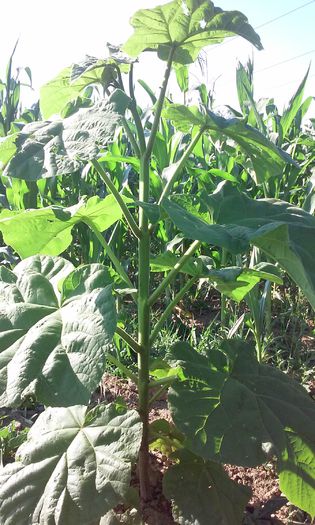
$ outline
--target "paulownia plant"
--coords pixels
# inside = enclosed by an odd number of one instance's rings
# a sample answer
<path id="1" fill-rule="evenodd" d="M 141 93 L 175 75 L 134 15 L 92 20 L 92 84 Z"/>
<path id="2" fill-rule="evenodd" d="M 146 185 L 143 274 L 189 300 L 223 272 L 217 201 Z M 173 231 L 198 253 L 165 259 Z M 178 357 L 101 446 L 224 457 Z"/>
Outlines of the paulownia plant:
<path id="1" fill-rule="evenodd" d="M 87 58 L 83 63 L 67 69 L 41 90 L 41 112 L 46 121 L 30 124 L 0 143 L 0 158 L 4 175 L 28 181 L 76 173 L 79 178 L 83 167 L 88 165 L 105 184 L 108 194 L 104 199 L 96 195 L 67 208 L 55 205 L 27 211 L 5 210 L 0 214 L 0 228 L 4 239 L 22 259 L 13 269 L 0 268 L 0 391 L 2 405 L 18 407 L 30 396 L 46 406 L 16 454 L 16 462 L 1 469 L 0 520 L 2 525 L 55 525 L 119 523 L 121 518 L 112 511 L 119 504 L 130 506 L 131 467 L 137 462 L 140 488 L 140 514 L 150 496 L 149 447 L 158 447 L 173 458 L 173 465 L 164 476 L 164 494 L 171 500 L 175 521 L 187 525 L 239 525 L 251 491 L 230 481 L 221 464 L 228 463 L 252 467 L 275 457 L 282 491 L 290 501 L 315 516 L 315 405 L 302 387 L 285 374 L 261 362 L 253 345 L 240 339 L 230 339 L 203 355 L 184 342 L 176 344 L 158 370 L 150 367 L 151 350 L 163 325 L 186 292 L 201 279 L 207 279 L 222 293 L 239 302 L 263 279 L 282 284 L 278 266 L 288 273 L 315 307 L 315 217 L 279 199 L 251 200 L 231 182 L 223 182 L 212 195 L 202 193 L 203 214 L 195 207 L 188 194 L 184 200 L 173 191 L 196 147 L 206 134 L 212 141 L 222 138 L 236 141 L 260 183 L 283 170 L 291 158 L 243 120 L 222 118 L 203 107 L 186 107 L 165 100 L 171 72 L 193 63 L 202 49 L 237 34 L 261 50 L 261 41 L 242 13 L 216 8 L 210 0 L 174 0 L 161 6 L 138 11 L 130 21 L 135 31 L 121 50 L 115 49 L 107 59 Z M 138 385 L 138 410 L 129 410 L 120 403 L 91 405 L 92 395 L 103 376 L 108 361 L 116 363 L 111 345 L 115 332 L 138 357 L 138 374 L 124 367 L 125 374 Z M 134 93 L 133 68 L 139 53 L 150 51 L 166 62 L 165 77 L 149 121 L 141 120 Z M 139 168 L 139 193 L 119 192 L 106 168 L 106 147 L 113 139 L 117 126 L 123 129 L 133 155 L 133 165 Z M 150 180 L 154 147 L 161 121 L 180 131 L 185 139 L 172 164 L 161 173 L 161 192 L 154 201 Z M 112 263 L 108 268 L 99 263 L 75 267 L 61 256 L 72 242 L 71 230 L 80 222 L 93 231 Z M 128 273 L 103 232 L 122 220 L 138 243 L 137 275 Z M 254 247 L 266 255 L 266 262 L 255 267 L 239 266 L 216 269 L 211 258 L 201 255 L 206 244 L 240 257 Z M 172 224 L 189 247 L 180 255 L 170 251 L 150 256 L 160 223 Z M 138 340 L 118 324 L 114 294 L 130 295 L 137 306 Z M 66 105 L 83 96 L 85 88 L 96 83 L 102 86 L 106 98 L 63 119 Z M 174 425 L 160 419 L 149 426 L 149 407 L 166 389 Z M 185 276 L 184 283 L 153 327 L 152 311 L 181 271 Z M 152 276 L 157 271 L 165 275 L 157 287 Z M 123 82 L 129 75 L 128 94 Z"/>

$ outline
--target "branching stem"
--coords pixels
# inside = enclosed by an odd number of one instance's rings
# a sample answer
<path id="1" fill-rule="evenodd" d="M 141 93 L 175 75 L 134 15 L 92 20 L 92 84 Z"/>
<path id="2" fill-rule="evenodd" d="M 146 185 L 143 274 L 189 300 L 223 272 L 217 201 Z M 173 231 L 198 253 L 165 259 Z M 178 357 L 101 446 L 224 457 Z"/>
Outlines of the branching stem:
<path id="1" fill-rule="evenodd" d="M 85 218 L 83 222 L 91 229 L 106 252 L 106 253 L 112 262 L 117 272 L 131 290 L 135 288 L 128 275 L 124 269 L 122 265 L 100 231 L 96 228 L 92 221 L 87 218 Z M 131 294 L 135 301 L 137 301 L 137 296 L 136 292 Z"/>
<path id="2" fill-rule="evenodd" d="M 194 241 L 191 245 L 178 261 L 173 268 L 152 294 L 149 299 L 149 305 L 152 306 L 156 302 L 167 287 L 176 277 L 187 261 L 190 259 L 202 243 L 199 241 Z"/>
<path id="3" fill-rule="evenodd" d="M 109 191 L 112 193 L 121 209 L 126 220 L 130 228 L 135 236 L 139 239 L 141 236 L 141 231 L 138 226 L 128 208 L 121 195 L 100 163 L 95 159 L 90 162 L 105 183 Z"/>
<path id="4" fill-rule="evenodd" d="M 123 329 L 121 327 L 117 326 L 116 328 L 116 332 L 119 337 L 134 351 L 137 353 L 139 353 L 141 352 L 141 348 L 137 342 Z"/>

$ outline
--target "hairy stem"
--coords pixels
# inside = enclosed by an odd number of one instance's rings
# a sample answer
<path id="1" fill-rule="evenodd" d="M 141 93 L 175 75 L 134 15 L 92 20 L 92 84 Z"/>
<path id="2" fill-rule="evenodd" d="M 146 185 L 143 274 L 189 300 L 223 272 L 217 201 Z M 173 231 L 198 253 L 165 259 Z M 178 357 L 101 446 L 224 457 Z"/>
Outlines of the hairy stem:
<path id="1" fill-rule="evenodd" d="M 121 195 L 100 163 L 96 160 L 92 160 L 91 163 L 92 165 L 105 183 L 109 191 L 112 193 L 121 209 L 126 220 L 131 230 L 136 237 L 140 239 L 141 232 L 138 226 L 128 208 Z"/>

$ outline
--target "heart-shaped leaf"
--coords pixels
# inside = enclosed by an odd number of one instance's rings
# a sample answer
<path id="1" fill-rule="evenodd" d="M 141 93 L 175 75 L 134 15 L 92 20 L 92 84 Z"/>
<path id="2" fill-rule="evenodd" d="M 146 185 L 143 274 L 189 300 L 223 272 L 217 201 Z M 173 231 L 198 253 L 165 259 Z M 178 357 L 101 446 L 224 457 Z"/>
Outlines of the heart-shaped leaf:
<path id="1" fill-rule="evenodd" d="M 122 213 L 120 208 L 115 199 L 112 195 L 108 195 L 104 200 L 96 196 L 92 197 L 86 201 L 82 200 L 79 204 L 67 208 L 63 208 L 59 206 L 54 206 L 38 209 L 17 212 L 8 210 L 4 210 L 0 215 L 0 230 L 2 233 L 6 244 L 10 245 L 19 254 L 21 258 L 25 258 L 35 254 L 58 255 L 67 249 L 72 241 L 72 237 L 71 232 L 73 227 L 80 222 L 88 224 L 90 223 L 100 231 L 104 231 L 122 218 Z"/>
<path id="2" fill-rule="evenodd" d="M 229 340 L 222 344 L 225 354 L 212 350 L 207 357 L 199 354 L 186 343 L 179 343 L 174 346 L 171 353 L 176 365 L 182 367 L 181 380 L 172 387 L 169 396 L 169 403 L 173 419 L 178 429 L 186 435 L 188 448 L 206 460 L 211 460 L 247 466 L 253 466 L 263 463 L 269 455 L 276 455 L 281 459 L 287 450 L 287 429 L 291 429 L 303 440 L 315 442 L 315 405 L 301 386 L 283 373 L 271 367 L 259 364 L 256 358 L 254 347 L 240 340 Z"/>
<path id="3" fill-rule="evenodd" d="M 144 9 L 137 11 L 131 19 L 131 24 L 136 30 L 123 47 L 124 51 L 131 56 L 138 56 L 143 50 L 157 50 L 159 57 L 165 61 L 172 52 L 174 63 L 189 64 L 196 60 L 202 48 L 206 46 L 221 43 L 225 38 L 237 35 L 243 37 L 254 45 L 258 49 L 262 49 L 260 39 L 248 22 L 247 18 L 241 13 L 237 11 L 224 11 L 216 6 L 209 0 L 174 0 L 153 9 Z"/>
<path id="4" fill-rule="evenodd" d="M 0 507 L 1 523 L 8 525 L 25 525 L 25 523 L 51 523 L 88 525 L 102 516 L 118 504 L 123 503 L 129 489 L 132 463 L 136 461 L 141 439 L 141 425 L 138 414 L 134 411 L 123 411 L 113 404 L 105 406 L 101 405 L 89 412 L 85 406 L 74 406 L 67 408 L 48 408 L 38 419 L 28 433 L 27 441 L 18 449 L 16 462 L 8 465 L 1 470 Z"/>
<path id="5" fill-rule="evenodd" d="M 44 404 L 52 406 L 70 406 L 74 402 L 87 404 L 92 393 L 101 379 L 104 369 L 105 353 L 108 349 L 116 328 L 116 313 L 114 300 L 112 294 L 112 281 L 108 271 L 100 265 L 91 265 L 90 270 L 80 269 L 65 277 L 66 262 L 59 258 L 37 256 L 25 260 L 18 264 L 14 272 L 2 271 L 0 275 L 0 375 L 1 401 L 3 405 L 15 406 L 20 405 L 25 397 L 31 394 Z M 57 276 L 63 283 L 63 297 L 57 290 Z"/>
<path id="6" fill-rule="evenodd" d="M 234 483 L 228 476 L 221 465 L 217 463 L 203 460 L 184 449 L 175 453 L 180 462 L 172 466 L 165 474 L 163 480 L 163 490 L 167 498 L 172 500 L 173 515 L 176 521 L 180 525 L 241 525 L 243 514 L 251 492 L 247 487 Z"/>

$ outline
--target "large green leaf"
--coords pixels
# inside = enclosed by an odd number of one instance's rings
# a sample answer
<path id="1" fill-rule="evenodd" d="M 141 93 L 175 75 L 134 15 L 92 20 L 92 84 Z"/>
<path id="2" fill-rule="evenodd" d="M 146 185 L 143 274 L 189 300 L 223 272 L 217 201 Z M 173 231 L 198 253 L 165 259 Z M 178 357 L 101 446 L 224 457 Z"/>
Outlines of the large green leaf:
<path id="1" fill-rule="evenodd" d="M 194 126 L 200 127 L 214 136 L 215 140 L 217 136 L 231 139 L 238 143 L 242 149 L 250 157 L 256 176 L 257 182 L 261 183 L 272 176 L 281 175 L 287 163 L 295 163 L 289 155 L 274 144 L 259 131 L 250 125 L 246 124 L 245 120 L 234 118 L 227 119 L 210 111 L 205 109 L 203 114 L 197 107 L 188 107 L 178 104 L 171 104 L 166 107 L 163 113 L 165 117 L 173 121 L 175 127 L 184 132 L 188 132 Z"/>
<path id="2" fill-rule="evenodd" d="M 266 253 L 270 258 L 278 262 L 282 268 L 286 271 L 302 290 L 315 309 L 315 217 L 303 210 L 286 202 L 273 199 L 253 200 L 226 182 L 208 200 L 213 216 L 214 222 L 223 225 L 229 229 L 240 228 L 251 244 L 256 246 Z"/>
<path id="3" fill-rule="evenodd" d="M 163 480 L 163 490 L 167 498 L 172 500 L 173 515 L 176 521 L 180 525 L 241 525 L 243 513 L 250 496 L 250 490 L 246 487 L 237 484 L 231 481 L 221 465 L 214 462 L 202 460 L 184 449 L 176 454 L 180 462 L 172 466 L 165 474 Z"/>
<path id="4" fill-rule="evenodd" d="M 263 271 L 252 268 L 231 267 L 218 269 L 212 267 L 213 261 L 207 257 L 197 257 L 189 260 L 180 271 L 189 275 L 209 280 L 215 288 L 225 295 L 238 302 L 242 300 L 253 287 L 255 287 L 263 278 L 282 285 L 282 280 L 279 276 L 267 271 Z M 151 271 L 156 272 L 162 272 L 172 270 L 180 259 L 173 253 L 168 251 L 156 257 L 151 260 Z"/>
<path id="5" fill-rule="evenodd" d="M 129 102 L 129 98 L 123 94 L 120 90 L 116 90 L 108 101 L 99 103 L 88 109 L 82 109 L 76 114 L 62 120 L 28 123 L 17 136 L 15 140 L 15 153 L 12 149 L 11 139 L 9 136 L 11 156 L 10 160 L 6 149 L 2 158 L 0 150 L 0 161 L 6 164 L 3 175 L 29 180 L 33 180 L 72 173 L 82 168 L 83 164 L 96 157 L 98 153 L 113 137 L 117 125 Z M 1 147 L 6 147 L 4 142 Z"/>
<path id="6" fill-rule="evenodd" d="M 101 78 L 100 74 L 100 70 L 93 71 L 86 75 L 82 75 L 71 82 L 71 76 L 72 68 L 68 67 L 62 70 L 56 77 L 41 87 L 40 94 L 40 105 L 41 113 L 44 119 L 48 119 L 52 116 L 60 113 L 68 103 L 78 97 L 84 90 L 88 86 L 100 82 Z"/>
<path id="7" fill-rule="evenodd" d="M 208 224 L 190 213 L 171 200 L 164 200 L 163 207 L 169 216 L 185 237 L 223 247 L 228 251 L 235 254 L 247 251 L 250 244 L 258 247 L 283 268 L 301 288 L 312 305 L 315 309 L 315 217 L 304 211 L 286 202 L 273 199 L 265 199 L 255 200 L 248 197 L 228 183 L 223 183 L 214 194 L 206 199 L 215 224 Z"/>
<path id="8" fill-rule="evenodd" d="M 173 419 L 178 429 L 187 436 L 186 446 L 204 459 L 247 466 L 254 466 L 264 462 L 271 455 L 276 455 L 281 459 L 288 449 L 287 442 L 287 430 L 291 429 L 300 439 L 312 443 L 315 439 L 315 406 L 305 390 L 300 385 L 283 373 L 269 366 L 257 363 L 254 347 L 240 340 L 230 340 L 223 343 L 224 353 L 211 350 L 207 356 L 199 354 L 186 343 L 177 343 L 171 351 L 172 360 L 182 368 L 181 378 L 172 388 L 169 395 L 169 403 Z"/>
<path id="9" fill-rule="evenodd" d="M 63 259 L 44 256 L 34 256 L 19 263 L 13 272 L 3 268 L 0 274 L 0 399 L 2 404 L 12 406 L 20 405 L 25 397 L 31 394 L 44 404 L 52 406 L 69 406 L 74 403 L 88 403 L 90 397 L 100 380 L 104 371 L 105 353 L 108 349 L 116 328 L 116 316 L 115 305 L 112 293 L 112 280 L 107 269 L 97 264 L 91 265 L 89 271 L 80 269 L 75 271 L 76 277 L 71 280 L 71 268 Z M 62 296 L 58 290 L 65 281 Z"/>
<path id="10" fill-rule="evenodd" d="M 117 70 L 118 66 L 122 71 L 127 71 L 130 64 L 135 61 L 126 56 L 116 47 L 107 44 L 110 57 L 101 59 L 91 56 L 86 56 L 84 60 L 62 70 L 58 75 L 43 86 L 40 91 L 40 107 L 43 118 L 47 119 L 56 114 L 60 115 L 68 103 L 73 101 L 80 96 L 84 98 L 84 91 L 88 86 L 99 85 L 105 90 L 112 84 L 114 84 L 117 77 Z"/>
<path id="11" fill-rule="evenodd" d="M 280 487 L 281 491 L 285 493 L 290 502 L 306 511 L 314 518 L 315 512 L 315 441 L 309 442 L 303 439 L 293 432 L 287 432 L 287 446 L 279 462 L 279 470 Z"/>
<path id="12" fill-rule="evenodd" d="M 237 11 L 224 11 L 216 6 L 209 0 L 175 0 L 152 9 L 144 9 L 137 11 L 131 19 L 131 23 L 135 31 L 122 48 L 131 56 L 138 56 L 143 50 L 157 50 L 160 59 L 166 60 L 172 51 L 174 63 L 187 64 L 194 62 L 203 47 L 222 42 L 225 38 L 237 35 L 243 37 L 259 49 L 262 49 L 260 39 L 248 22 L 247 18 L 241 13 Z"/>
<path id="13" fill-rule="evenodd" d="M 104 199 L 94 196 L 86 201 L 82 201 L 77 205 L 68 208 L 64 208 L 57 206 L 53 206 L 45 208 L 17 212 L 5 210 L 0 214 L 0 230 L 2 233 L 6 244 L 12 246 L 15 251 L 23 258 L 37 254 L 58 255 L 64 251 L 72 242 L 72 237 L 71 232 L 73 227 L 80 222 L 91 224 L 100 231 L 104 231 L 122 217 L 122 212 L 113 196 L 109 195 Z"/>
<path id="14" fill-rule="evenodd" d="M 38 419 L 29 432 L 27 440 L 18 450 L 16 462 L 8 465 L 1 470 L 0 507 L 1 523 L 7 525 L 48 524 L 71 525 L 69 524 L 89 525 L 118 504 L 123 503 L 129 489 L 132 465 L 136 460 L 141 440 L 141 425 L 138 414 L 134 411 L 123 411 L 112 404 L 107 406 L 101 405 L 89 412 L 85 406 L 74 406 L 67 408 L 48 408 Z"/>

